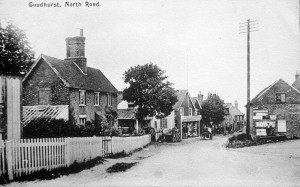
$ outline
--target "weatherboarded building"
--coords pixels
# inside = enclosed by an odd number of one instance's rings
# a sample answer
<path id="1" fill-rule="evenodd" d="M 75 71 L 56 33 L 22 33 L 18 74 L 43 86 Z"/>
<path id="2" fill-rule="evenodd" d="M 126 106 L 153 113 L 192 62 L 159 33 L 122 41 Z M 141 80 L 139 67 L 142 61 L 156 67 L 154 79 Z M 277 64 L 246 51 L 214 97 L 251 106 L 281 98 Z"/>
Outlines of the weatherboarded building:
<path id="1" fill-rule="evenodd" d="M 96 121 L 102 118 L 106 109 L 117 110 L 117 95 L 118 91 L 99 69 L 92 68 L 87 66 L 87 60 L 85 57 L 85 37 L 81 36 L 71 37 L 66 38 L 66 59 L 63 60 L 45 55 L 41 54 L 23 80 L 23 106 L 52 105 L 67 105 L 69 108 L 69 120 L 75 120 L 76 124 L 84 125 L 88 121 Z"/>
<path id="2" fill-rule="evenodd" d="M 300 137 L 300 93 L 295 87 L 290 85 L 281 78 L 261 91 L 258 95 L 253 98 L 251 102 L 253 105 L 253 115 L 254 125 L 251 130 L 253 135 L 265 135 L 265 129 L 266 124 L 270 124 L 274 127 L 275 133 L 282 134 L 286 134 L 290 138 L 294 136 Z"/>

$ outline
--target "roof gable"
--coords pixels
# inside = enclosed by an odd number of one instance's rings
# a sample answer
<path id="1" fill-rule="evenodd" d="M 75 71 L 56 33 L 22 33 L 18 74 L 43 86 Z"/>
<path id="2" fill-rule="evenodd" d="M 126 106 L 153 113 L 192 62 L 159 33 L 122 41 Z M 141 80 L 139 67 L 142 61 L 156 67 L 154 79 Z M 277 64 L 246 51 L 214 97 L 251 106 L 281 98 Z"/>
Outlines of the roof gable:
<path id="1" fill-rule="evenodd" d="M 293 104 L 300 104 L 300 93 L 297 89 L 290 85 L 282 79 L 279 79 L 264 89 L 255 97 L 251 100 L 251 103 L 255 104 L 253 105 L 264 104 L 276 104 L 276 94 L 279 93 L 285 93 L 286 95 L 286 102 L 284 103 Z"/>
<path id="2" fill-rule="evenodd" d="M 28 78 L 32 71 L 34 71 L 34 67 L 43 59 L 53 70 L 56 74 L 64 83 L 67 87 L 77 88 L 81 89 L 97 91 L 100 91 L 112 93 L 117 93 L 118 91 L 117 90 L 101 71 L 97 69 L 89 67 L 87 67 L 87 74 L 83 74 L 81 70 L 71 61 L 68 61 L 59 59 L 45 55 L 42 54 L 36 61 L 27 74 L 23 80 L 24 81 Z"/>
<path id="3" fill-rule="evenodd" d="M 188 98 L 189 103 L 191 103 L 192 107 L 195 109 L 194 103 L 193 103 L 190 95 L 188 91 L 189 90 L 178 90 L 174 93 L 176 93 L 178 101 L 177 101 L 173 107 L 174 110 L 176 110 L 180 108 L 180 106 L 181 108 L 186 98 Z"/>

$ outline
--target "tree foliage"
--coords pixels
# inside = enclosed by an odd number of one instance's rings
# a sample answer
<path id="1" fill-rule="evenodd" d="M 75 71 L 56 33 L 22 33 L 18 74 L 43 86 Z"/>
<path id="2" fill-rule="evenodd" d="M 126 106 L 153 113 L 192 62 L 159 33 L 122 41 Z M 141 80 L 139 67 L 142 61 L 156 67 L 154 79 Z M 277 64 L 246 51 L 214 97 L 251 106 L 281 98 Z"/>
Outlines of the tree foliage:
<path id="1" fill-rule="evenodd" d="M 11 23 L 8 23 L 7 27 L 5 28 L 0 28 L 0 74 L 17 75 L 24 75 L 30 68 L 34 61 L 34 54 L 32 51 L 24 31 L 20 29 Z"/>
<path id="2" fill-rule="evenodd" d="M 172 107 L 177 101 L 177 97 L 175 93 L 175 90 L 170 86 L 174 85 L 167 80 L 168 76 L 164 75 L 165 71 L 161 70 L 158 66 L 151 63 L 149 63 L 142 66 L 138 65 L 139 66 L 132 67 L 124 73 L 124 78 L 125 83 L 129 83 L 129 87 L 124 89 L 123 94 L 123 99 L 137 106 L 136 117 L 137 119 L 142 120 L 149 116 L 150 117 L 154 116 L 158 118 L 162 118 L 169 115 L 173 111 Z"/>
<path id="3" fill-rule="evenodd" d="M 208 93 L 208 95 L 207 99 L 203 101 L 202 106 L 201 115 L 202 113 L 202 119 L 205 125 L 206 124 L 210 124 L 210 122 L 213 122 L 215 124 L 220 124 L 225 118 L 225 112 L 224 103 L 222 99 L 216 94 Z"/>

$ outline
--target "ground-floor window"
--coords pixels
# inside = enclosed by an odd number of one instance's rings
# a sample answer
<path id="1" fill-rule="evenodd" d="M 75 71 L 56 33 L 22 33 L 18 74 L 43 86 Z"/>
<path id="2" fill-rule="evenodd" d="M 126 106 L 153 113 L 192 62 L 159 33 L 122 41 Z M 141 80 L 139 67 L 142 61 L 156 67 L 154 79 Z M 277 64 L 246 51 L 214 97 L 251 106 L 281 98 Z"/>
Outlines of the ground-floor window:
<path id="1" fill-rule="evenodd" d="M 85 125 L 86 123 L 86 115 L 79 115 L 79 124 L 81 125 Z"/>
<path id="2" fill-rule="evenodd" d="M 160 125 L 162 129 L 166 129 L 167 127 L 167 119 L 161 119 L 161 124 Z"/>

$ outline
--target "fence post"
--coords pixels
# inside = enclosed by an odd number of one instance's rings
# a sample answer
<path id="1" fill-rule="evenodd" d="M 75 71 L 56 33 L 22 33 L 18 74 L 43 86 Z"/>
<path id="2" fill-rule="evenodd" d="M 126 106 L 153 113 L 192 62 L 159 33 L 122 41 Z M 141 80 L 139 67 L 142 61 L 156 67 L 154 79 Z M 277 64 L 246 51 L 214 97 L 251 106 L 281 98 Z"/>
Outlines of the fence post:
<path id="1" fill-rule="evenodd" d="M 65 151 L 67 152 L 65 152 L 66 156 L 66 166 L 69 167 L 70 165 L 70 143 L 69 138 L 65 138 L 65 143 L 66 147 Z"/>
<path id="2" fill-rule="evenodd" d="M 13 166 L 12 162 L 13 160 L 12 155 L 13 157 L 12 152 L 12 141 L 7 141 L 5 142 L 6 144 L 6 154 L 7 168 L 9 180 L 13 180 Z"/>

